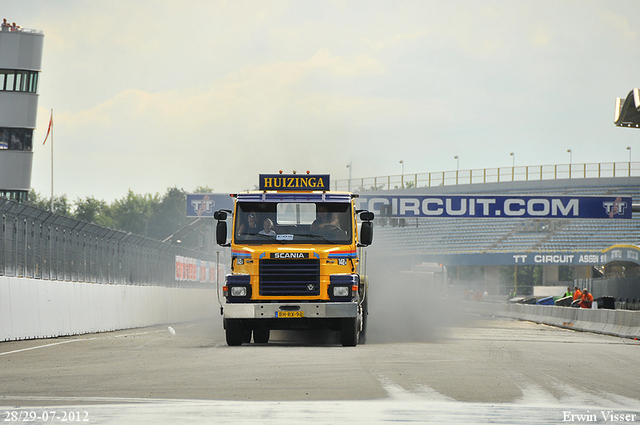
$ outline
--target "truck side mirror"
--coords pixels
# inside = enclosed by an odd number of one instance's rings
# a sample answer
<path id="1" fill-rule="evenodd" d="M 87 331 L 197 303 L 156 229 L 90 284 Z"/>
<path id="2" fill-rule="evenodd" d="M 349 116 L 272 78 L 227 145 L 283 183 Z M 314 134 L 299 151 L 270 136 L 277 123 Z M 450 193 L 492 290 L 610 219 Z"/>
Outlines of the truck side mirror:
<path id="1" fill-rule="evenodd" d="M 366 246 L 371 245 L 373 240 L 373 223 L 370 221 L 365 221 L 361 223 L 360 242 L 360 246 Z"/>
<path id="2" fill-rule="evenodd" d="M 227 224 L 225 220 L 227 219 L 227 213 L 233 213 L 228 210 L 219 210 L 214 212 L 214 219 L 218 220 L 216 227 L 216 243 L 222 246 L 231 246 L 227 242 Z"/>
<path id="3" fill-rule="evenodd" d="M 222 246 L 226 246 L 227 238 L 227 225 L 226 221 L 222 220 L 217 222 L 216 229 L 216 243 Z M 226 213 L 222 213 L 225 215 L 226 217 Z"/>
<path id="4" fill-rule="evenodd" d="M 373 212 L 367 211 L 362 211 L 360 214 L 360 219 L 363 221 L 373 221 L 375 216 Z"/>

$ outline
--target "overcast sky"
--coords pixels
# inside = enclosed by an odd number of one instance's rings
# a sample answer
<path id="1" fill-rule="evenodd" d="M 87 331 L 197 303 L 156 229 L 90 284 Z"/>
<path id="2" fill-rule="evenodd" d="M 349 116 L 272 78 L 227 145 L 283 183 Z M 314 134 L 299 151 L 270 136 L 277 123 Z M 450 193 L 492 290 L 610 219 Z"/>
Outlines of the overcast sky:
<path id="1" fill-rule="evenodd" d="M 45 33 L 32 187 L 44 196 L 50 196 L 50 144 L 43 145 L 51 108 L 54 112 L 54 182 L 56 195 L 66 194 L 71 201 L 91 196 L 110 202 L 128 193 L 162 193 L 174 186 L 190 191 L 205 184 L 218 192 L 233 192 L 255 186 L 259 173 L 297 170 L 331 174 L 332 179 L 348 178 L 347 164 L 352 163 L 353 178 L 400 174 L 403 159 L 405 173 L 454 170 L 458 154 L 460 170 L 511 166 L 514 151 L 516 165 L 568 164 L 571 148 L 574 163 L 627 162 L 631 145 L 633 160 L 640 160 L 640 130 L 618 128 L 613 124 L 615 99 L 640 86 L 640 2 L 636 0 L 436 1 L 283 1 L 1 0 L 3 17 L 24 27 L 41 30 Z"/>

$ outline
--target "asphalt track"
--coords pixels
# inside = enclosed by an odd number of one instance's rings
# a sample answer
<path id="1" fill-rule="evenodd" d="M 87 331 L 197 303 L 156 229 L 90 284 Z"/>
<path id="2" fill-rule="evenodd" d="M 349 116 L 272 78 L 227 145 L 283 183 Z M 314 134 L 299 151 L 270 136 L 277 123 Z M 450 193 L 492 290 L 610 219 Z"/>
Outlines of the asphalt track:
<path id="1" fill-rule="evenodd" d="M 405 324 L 399 322 L 396 329 L 382 328 L 373 321 L 368 343 L 354 347 L 341 347 L 330 334 L 274 333 L 271 343 L 227 347 L 218 317 L 203 322 L 172 324 L 173 334 L 167 325 L 76 337 L 0 343 L 0 419 L 6 424 L 22 412 L 38 418 L 30 423 L 44 423 L 43 411 L 76 412 L 90 423 L 183 423 L 237 423 L 386 423 L 390 422 L 433 423 L 557 423 L 595 417 L 602 424 L 608 412 L 638 422 L 640 418 L 640 345 L 638 341 L 556 328 L 525 322 L 464 314 L 450 326 L 431 327 L 428 331 L 407 333 Z"/>

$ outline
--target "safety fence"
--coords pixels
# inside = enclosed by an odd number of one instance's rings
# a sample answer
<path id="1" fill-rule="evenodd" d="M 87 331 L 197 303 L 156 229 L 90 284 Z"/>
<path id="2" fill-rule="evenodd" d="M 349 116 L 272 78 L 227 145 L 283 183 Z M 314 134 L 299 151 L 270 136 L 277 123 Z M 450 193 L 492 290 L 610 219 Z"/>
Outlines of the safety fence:
<path id="1" fill-rule="evenodd" d="M 130 233 L 112 229 L 62 216 L 5 198 L 0 198 L 0 276 L 29 278 L 36 279 L 111 284 L 153 285 L 179 287 L 202 286 L 208 282 L 214 282 L 217 271 L 215 255 L 184 248 Z"/>
<path id="2" fill-rule="evenodd" d="M 611 162 L 607 163 L 586 163 L 564 164 L 532 166 L 519 166 L 479 169 L 405 174 L 337 180 L 333 181 L 334 190 L 355 191 L 386 190 L 482 183 L 490 183 L 524 181 L 532 181 L 562 179 L 571 179 L 640 176 L 640 162 Z"/>

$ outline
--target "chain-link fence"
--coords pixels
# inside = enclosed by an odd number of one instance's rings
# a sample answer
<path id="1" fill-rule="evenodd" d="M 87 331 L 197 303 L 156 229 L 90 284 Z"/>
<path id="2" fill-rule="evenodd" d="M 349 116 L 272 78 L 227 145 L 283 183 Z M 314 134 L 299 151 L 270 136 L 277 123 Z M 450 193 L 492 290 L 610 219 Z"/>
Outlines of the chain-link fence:
<path id="1" fill-rule="evenodd" d="M 54 214 L 50 212 L 0 197 L 0 276 L 110 284 L 181 286 L 200 285 L 215 281 L 216 259 L 213 255 L 180 247 L 159 241 Z"/>

